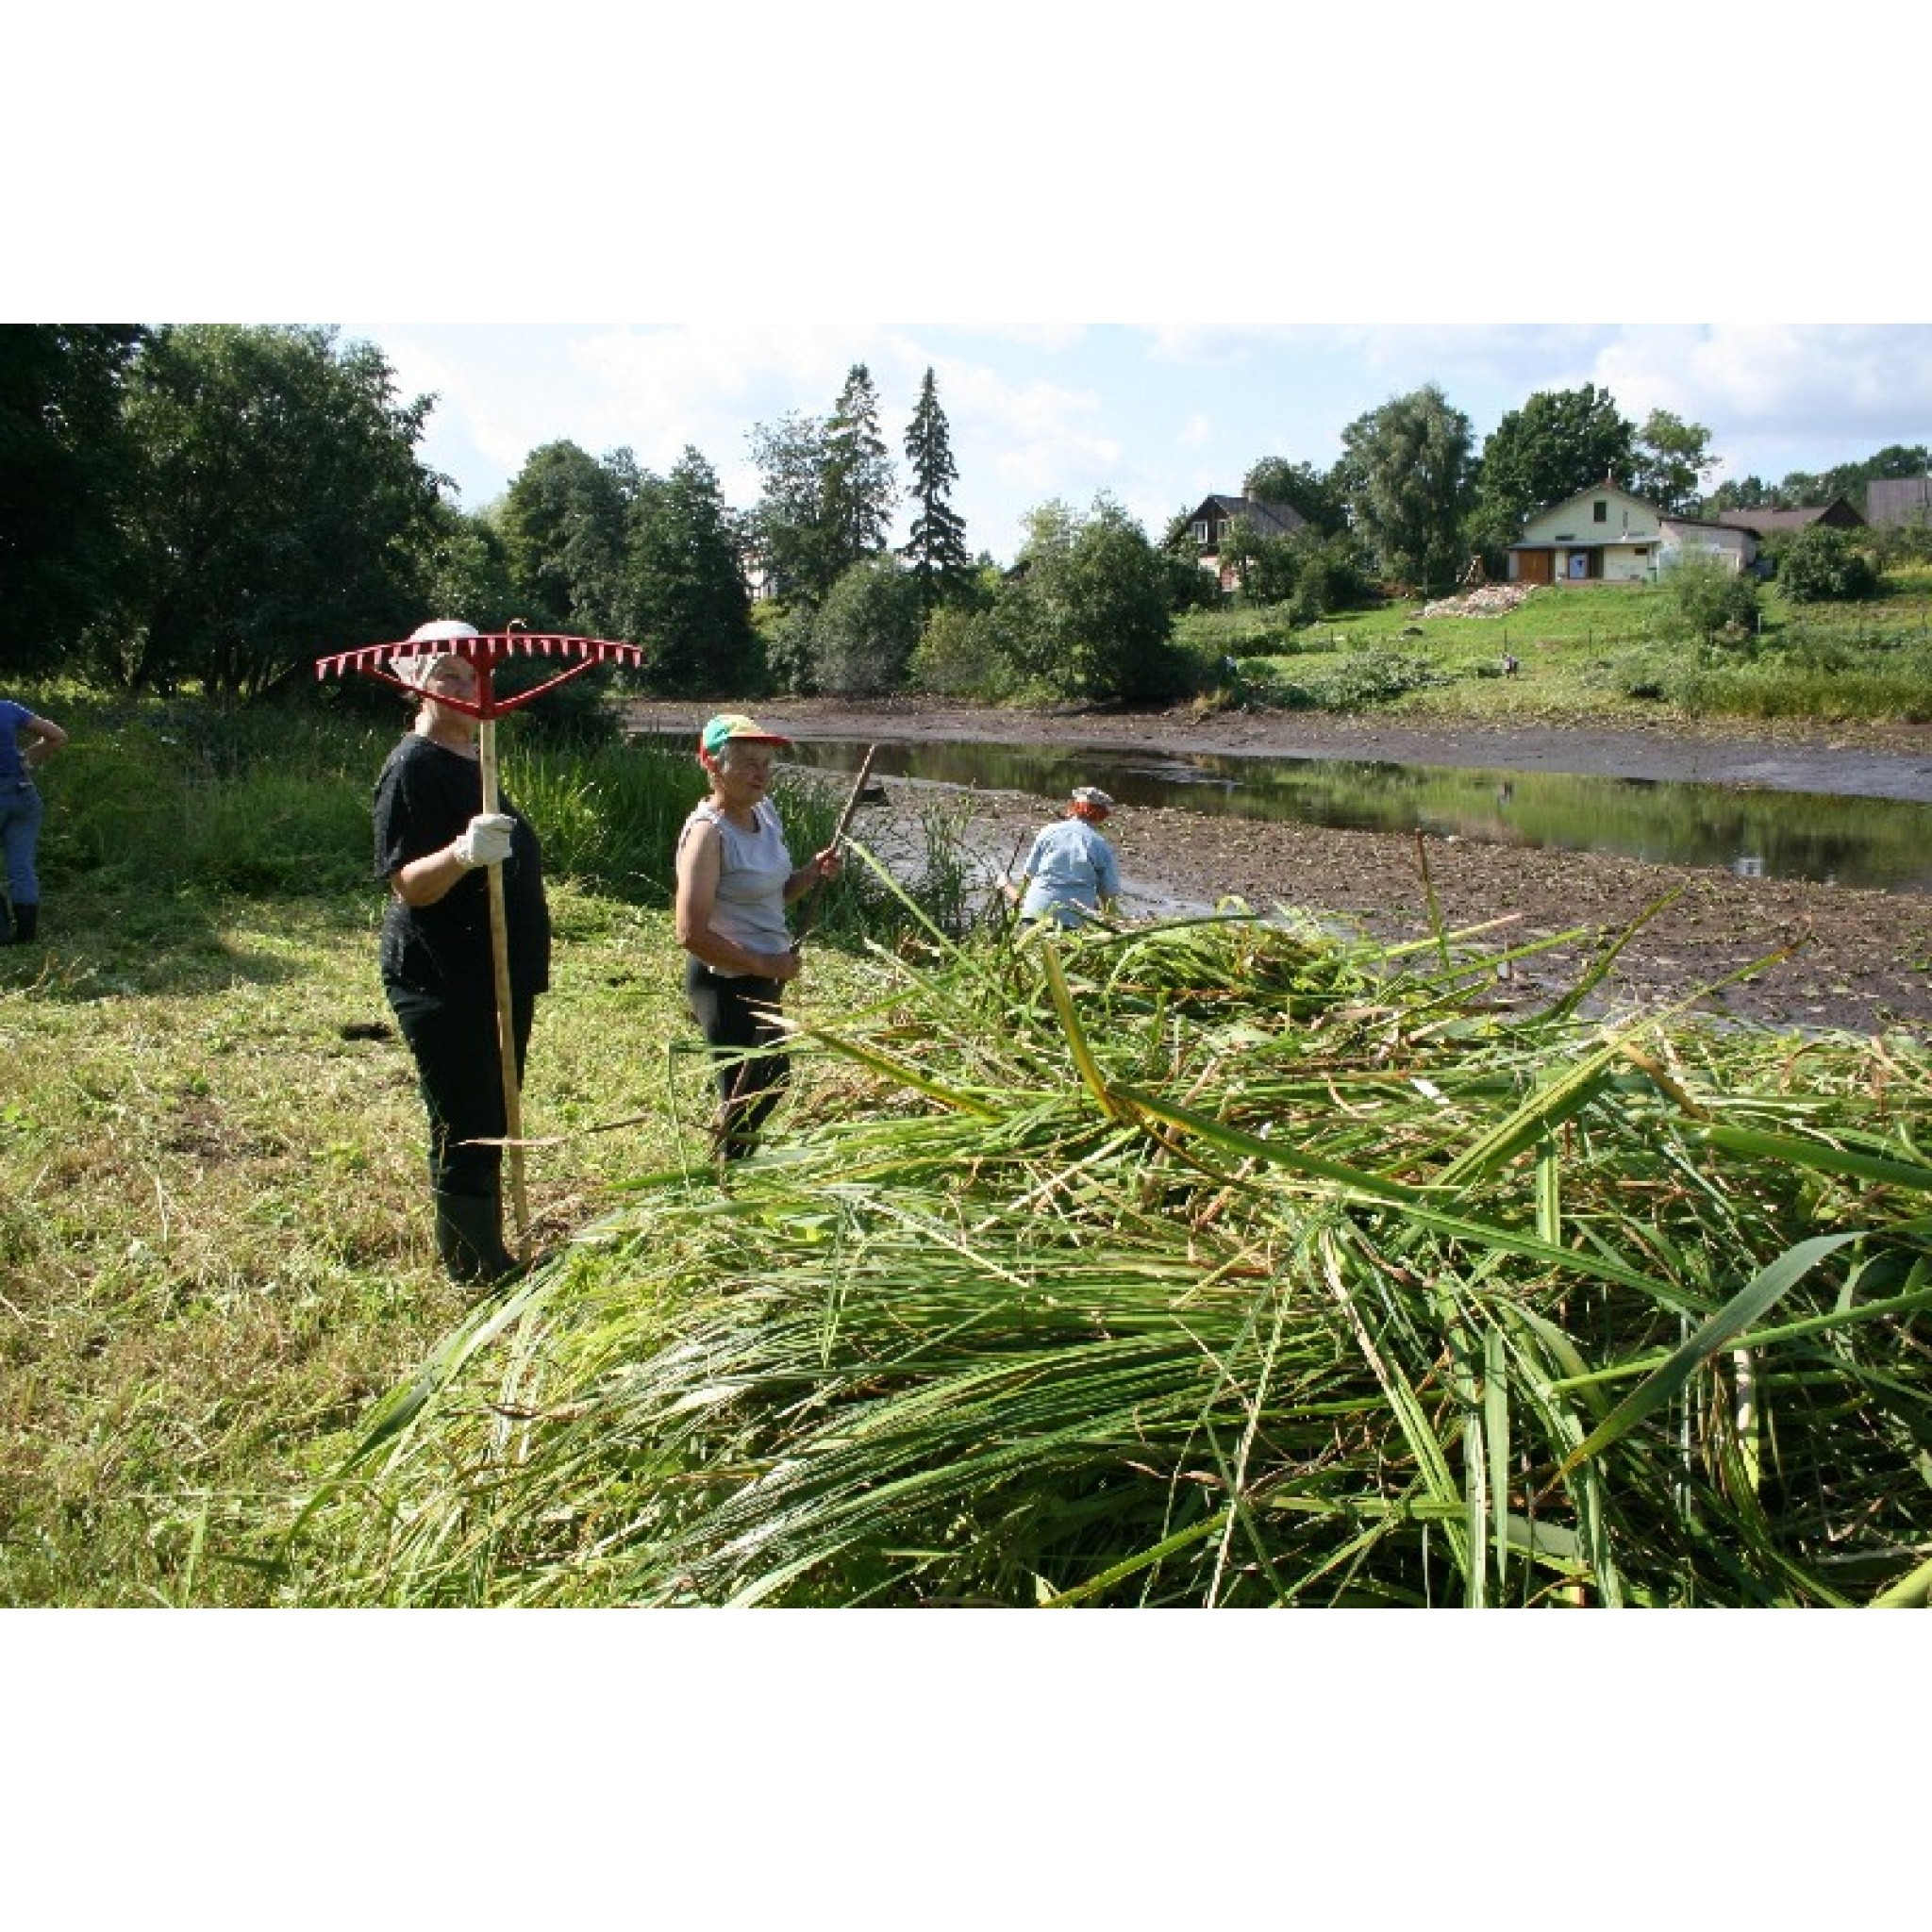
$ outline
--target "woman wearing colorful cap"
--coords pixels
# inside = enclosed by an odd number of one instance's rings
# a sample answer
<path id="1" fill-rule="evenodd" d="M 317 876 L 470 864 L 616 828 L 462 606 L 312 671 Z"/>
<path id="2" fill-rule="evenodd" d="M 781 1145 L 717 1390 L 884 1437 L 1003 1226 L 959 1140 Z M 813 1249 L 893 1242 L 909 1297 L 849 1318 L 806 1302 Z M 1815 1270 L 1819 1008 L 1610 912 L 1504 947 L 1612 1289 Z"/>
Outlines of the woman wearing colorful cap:
<path id="1" fill-rule="evenodd" d="M 422 651 L 394 659 L 391 667 L 416 701 L 413 723 L 382 767 L 374 799 L 375 871 L 391 889 L 379 940 L 379 969 L 387 996 L 414 1058 L 429 1125 L 428 1161 L 439 1257 L 452 1281 L 477 1285 L 506 1277 L 518 1268 L 502 1237 L 501 1148 L 471 1144 L 507 1132 L 501 1061 L 496 1051 L 496 999 L 486 868 L 502 868 L 516 1065 L 523 1072 L 538 995 L 548 989 L 552 933 L 537 836 L 505 796 L 496 814 L 483 814 L 478 717 L 447 700 L 475 704 L 478 686 L 475 663 L 451 646 L 477 632 L 458 620 L 438 620 L 411 633 Z"/>
<path id="2" fill-rule="evenodd" d="M 697 758 L 709 781 L 708 796 L 691 812 L 679 835 L 676 860 L 675 933 L 687 954 L 686 996 L 714 1058 L 719 1106 L 712 1131 L 716 1151 L 726 1160 L 749 1155 L 790 1074 L 775 1019 L 785 984 L 798 977 L 802 964 L 786 922 L 786 908 L 818 883 L 837 878 L 843 863 L 835 845 L 818 853 L 803 866 L 793 867 L 778 814 L 768 797 L 774 754 L 791 741 L 764 730 L 743 714 L 726 713 L 711 717 L 700 734 Z"/>
<path id="3" fill-rule="evenodd" d="M 1098 829 L 1113 808 L 1113 799 L 1095 787 L 1074 788 L 1065 817 L 1039 833 L 1027 857 L 1019 887 L 1022 917 L 1053 919 L 1064 926 L 1077 925 L 1096 915 L 1111 915 L 1121 889 L 1114 849 Z"/>

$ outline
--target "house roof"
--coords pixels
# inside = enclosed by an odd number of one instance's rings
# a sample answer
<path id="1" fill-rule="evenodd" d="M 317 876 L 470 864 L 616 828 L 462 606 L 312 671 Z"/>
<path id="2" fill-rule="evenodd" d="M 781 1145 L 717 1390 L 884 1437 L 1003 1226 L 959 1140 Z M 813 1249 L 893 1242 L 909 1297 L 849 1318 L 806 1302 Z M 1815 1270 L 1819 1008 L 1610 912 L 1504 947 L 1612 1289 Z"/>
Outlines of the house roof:
<path id="1" fill-rule="evenodd" d="M 1307 520 L 1293 506 L 1284 502 L 1268 502 L 1239 495 L 1211 493 L 1191 512 L 1188 520 L 1191 525 L 1215 515 L 1228 519 L 1243 517 L 1263 536 L 1275 537 L 1291 534 L 1307 526 Z"/>
<path id="2" fill-rule="evenodd" d="M 1718 522 L 1724 525 L 1746 529 L 1759 536 L 1806 528 L 1822 522 L 1844 523 L 1846 516 L 1862 525 L 1864 519 L 1841 495 L 1825 505 L 1774 509 L 1737 509 L 1719 512 Z"/>
<path id="3" fill-rule="evenodd" d="M 1748 526 L 1736 525 L 1714 519 L 1684 515 L 1669 514 L 1658 512 L 1660 524 L 1678 528 L 1706 529 L 1719 530 L 1728 528 L 1740 528 L 1742 534 L 1754 534 Z"/>

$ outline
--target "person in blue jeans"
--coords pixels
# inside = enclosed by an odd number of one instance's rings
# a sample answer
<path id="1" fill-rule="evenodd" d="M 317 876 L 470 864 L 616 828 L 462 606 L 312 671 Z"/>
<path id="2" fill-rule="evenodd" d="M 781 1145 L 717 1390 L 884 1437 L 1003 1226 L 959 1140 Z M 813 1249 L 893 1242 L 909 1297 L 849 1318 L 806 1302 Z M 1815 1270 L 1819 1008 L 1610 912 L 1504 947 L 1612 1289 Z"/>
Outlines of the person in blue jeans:
<path id="1" fill-rule="evenodd" d="M 12 699 L 0 697 L 0 839 L 4 839 L 8 902 L 7 917 L 0 924 L 0 943 L 32 943 L 37 938 L 41 893 L 35 863 L 44 806 L 34 780 L 34 769 L 68 742 L 66 731 Z"/>
<path id="2" fill-rule="evenodd" d="M 1026 858 L 1020 884 L 1014 888 L 1023 918 L 1050 919 L 1064 926 L 1076 926 L 1096 916 L 1112 916 L 1121 890 L 1114 849 L 1098 829 L 1113 809 L 1113 799 L 1096 787 L 1075 787 L 1064 818 L 1039 833 Z"/>

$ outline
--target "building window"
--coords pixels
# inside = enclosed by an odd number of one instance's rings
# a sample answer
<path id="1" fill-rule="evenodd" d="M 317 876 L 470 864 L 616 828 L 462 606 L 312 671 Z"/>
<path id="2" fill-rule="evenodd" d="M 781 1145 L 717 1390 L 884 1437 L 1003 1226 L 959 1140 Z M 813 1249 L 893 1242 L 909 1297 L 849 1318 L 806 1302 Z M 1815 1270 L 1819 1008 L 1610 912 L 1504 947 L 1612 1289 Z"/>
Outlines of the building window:
<path id="1" fill-rule="evenodd" d="M 1206 520 L 1195 521 L 1192 526 L 1194 541 L 1205 546 L 1209 541 L 1209 525 Z"/>
<path id="2" fill-rule="evenodd" d="M 1598 500 L 1593 503 L 1593 521 L 1600 524 L 1607 523 L 1607 510 L 1608 507 L 1607 501 Z"/>

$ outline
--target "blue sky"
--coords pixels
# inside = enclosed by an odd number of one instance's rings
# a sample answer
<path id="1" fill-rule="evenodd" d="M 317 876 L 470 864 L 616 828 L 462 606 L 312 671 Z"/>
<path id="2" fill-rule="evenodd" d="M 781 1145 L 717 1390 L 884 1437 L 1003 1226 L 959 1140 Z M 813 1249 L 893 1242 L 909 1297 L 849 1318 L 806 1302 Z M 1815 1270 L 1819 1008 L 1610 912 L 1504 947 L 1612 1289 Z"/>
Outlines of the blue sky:
<path id="1" fill-rule="evenodd" d="M 391 363 L 402 393 L 438 396 L 421 455 L 455 480 L 472 510 L 500 495 L 533 447 L 567 438 L 597 457 L 627 445 L 645 467 L 664 472 L 691 445 L 715 467 L 728 501 L 748 508 L 759 491 L 748 439 L 755 425 L 830 412 L 852 363 L 865 363 L 879 392 L 881 425 L 903 478 L 903 439 L 925 368 L 933 368 L 959 475 L 954 497 L 973 549 L 1010 560 L 1027 510 L 1056 497 L 1081 510 L 1105 491 L 1158 536 L 1167 518 L 1212 491 L 1232 491 L 1259 457 L 1332 465 L 1344 425 L 1394 395 L 1434 381 L 1482 438 L 1535 391 L 1598 383 L 1635 423 L 1658 407 L 1707 426 L 1724 475 L 1781 477 L 1864 457 L 1888 443 L 1932 444 L 1932 325 L 1262 324 L 939 325 L 750 322 L 676 324 L 340 324 L 344 339 L 375 341 Z"/>

